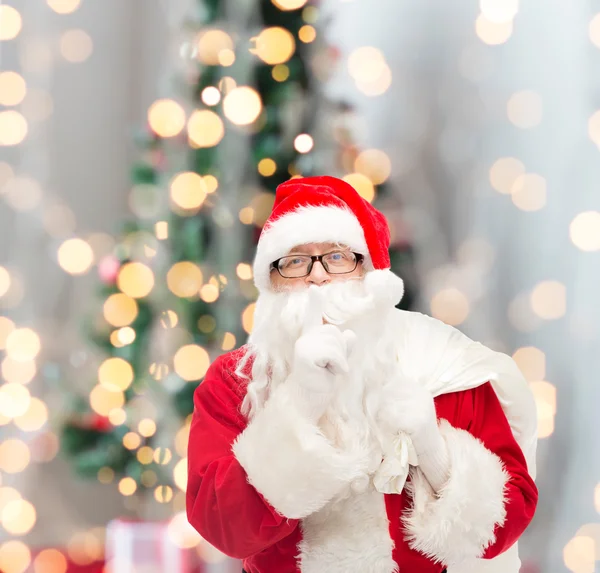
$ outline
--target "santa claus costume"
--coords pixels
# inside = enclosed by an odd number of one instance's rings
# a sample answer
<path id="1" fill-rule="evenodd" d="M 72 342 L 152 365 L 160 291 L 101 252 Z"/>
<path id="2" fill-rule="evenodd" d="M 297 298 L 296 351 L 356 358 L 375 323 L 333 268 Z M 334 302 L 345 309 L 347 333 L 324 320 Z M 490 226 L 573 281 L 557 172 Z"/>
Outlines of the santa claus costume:
<path id="1" fill-rule="evenodd" d="M 532 519 L 538 499 L 535 483 L 536 409 L 531 391 L 512 359 L 467 338 L 456 329 L 423 314 L 395 309 L 403 292 L 402 281 L 390 271 L 388 227 L 384 216 L 359 196 L 351 186 L 331 176 L 290 180 L 278 188 L 273 211 L 260 236 L 254 266 L 255 282 L 259 290 L 253 331 L 246 346 L 216 358 L 197 390 L 189 443 L 187 501 L 188 520 L 206 540 L 228 555 L 241 559 L 247 573 L 455 573 L 478 572 L 517 573 L 520 565 L 516 542 Z M 272 263 L 299 245 L 334 243 L 361 255 L 365 278 L 275 293 L 270 280 Z"/>

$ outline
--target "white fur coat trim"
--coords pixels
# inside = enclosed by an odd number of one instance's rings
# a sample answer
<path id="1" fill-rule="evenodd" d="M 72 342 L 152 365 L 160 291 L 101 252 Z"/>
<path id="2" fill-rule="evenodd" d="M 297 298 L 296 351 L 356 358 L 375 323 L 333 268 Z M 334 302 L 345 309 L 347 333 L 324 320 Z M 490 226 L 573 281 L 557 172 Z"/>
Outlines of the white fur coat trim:
<path id="1" fill-rule="evenodd" d="M 436 496 L 419 468 L 412 468 L 410 489 L 414 505 L 404 519 L 407 537 L 412 548 L 447 566 L 481 556 L 487 547 L 495 541 L 494 528 L 503 524 L 506 516 L 505 503 L 505 488 L 509 478 L 499 457 L 490 451 L 476 438 L 466 431 L 452 427 L 447 421 L 441 419 L 440 430 L 447 443 L 451 466 L 450 479 Z"/>
<path id="2" fill-rule="evenodd" d="M 320 511 L 302 520 L 303 538 L 299 545 L 299 560 L 302 573 L 395 573 L 399 570 L 392 556 L 393 544 L 390 534 L 385 502 L 383 494 L 370 489 L 361 493 L 353 493 L 346 497 L 332 502 Z"/>
<path id="3" fill-rule="evenodd" d="M 270 285 L 269 275 L 271 263 L 281 257 L 287 255 L 292 248 L 302 244 L 331 242 L 343 244 L 366 257 L 367 268 L 371 268 L 368 249 L 362 228 L 358 220 L 349 209 L 324 206 L 302 207 L 291 213 L 285 215 L 276 220 L 263 230 L 258 243 L 253 268 L 255 284 L 259 290 L 268 290 Z"/>
<path id="4" fill-rule="evenodd" d="M 236 440 L 233 446 L 233 453 L 248 475 L 248 480 L 280 514 L 288 518 L 301 519 L 319 510 L 357 479 L 363 478 L 367 471 L 369 462 L 368 452 L 360 448 L 343 452 L 335 448 L 314 423 L 302 416 L 296 407 L 293 392 L 284 384 L 277 388 L 266 403 Z"/>

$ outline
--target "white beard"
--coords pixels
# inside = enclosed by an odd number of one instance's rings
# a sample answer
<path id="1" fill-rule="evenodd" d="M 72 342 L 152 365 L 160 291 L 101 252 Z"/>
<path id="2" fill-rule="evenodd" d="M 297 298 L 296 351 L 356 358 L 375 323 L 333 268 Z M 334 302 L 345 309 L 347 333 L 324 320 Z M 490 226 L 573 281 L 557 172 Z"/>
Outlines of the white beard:
<path id="1" fill-rule="evenodd" d="M 392 373 L 396 365 L 395 338 L 400 334 L 393 331 L 393 309 L 399 297 L 390 296 L 390 291 L 378 287 L 367 274 L 365 278 L 331 283 L 323 287 L 317 287 L 322 297 L 322 317 L 318 323 L 325 321 L 344 330 L 349 329 L 355 333 L 356 337 L 349 359 L 350 370 L 340 386 L 344 389 L 334 399 L 328 413 L 329 418 L 346 421 L 355 428 L 362 427 L 361 436 L 366 439 L 366 428 L 373 425 L 373 417 L 378 407 L 378 390 Z M 236 372 L 241 375 L 248 360 L 253 359 L 251 379 L 241 410 L 250 419 L 261 409 L 272 391 L 286 380 L 290 373 L 295 344 L 305 329 L 311 296 L 308 289 L 273 293 L 269 292 L 262 293 L 257 302 L 254 319 L 254 327 L 248 341 L 248 352 Z M 343 442 L 347 440 L 342 436 L 337 436 Z"/>

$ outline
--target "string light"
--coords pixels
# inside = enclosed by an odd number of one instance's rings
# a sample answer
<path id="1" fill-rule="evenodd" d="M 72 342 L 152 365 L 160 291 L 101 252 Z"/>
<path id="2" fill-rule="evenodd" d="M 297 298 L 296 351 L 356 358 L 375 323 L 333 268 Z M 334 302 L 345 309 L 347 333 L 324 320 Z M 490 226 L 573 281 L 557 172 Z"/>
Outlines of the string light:
<path id="1" fill-rule="evenodd" d="M 513 30 L 513 21 L 503 22 L 493 22 L 489 20 L 482 14 L 476 19 L 475 26 L 476 34 L 485 44 L 492 45 L 499 45 L 505 43 L 511 37 Z"/>
<path id="2" fill-rule="evenodd" d="M 19 12 L 14 7 L 3 4 L 0 7 L 0 41 L 7 41 L 16 38 L 20 32 L 22 27 L 22 18 Z"/>
<path id="3" fill-rule="evenodd" d="M 6 106 L 12 106 L 17 105 L 23 101 L 27 92 L 26 82 L 21 75 L 13 71 L 0 72 L 0 104 Z"/>
<path id="4" fill-rule="evenodd" d="M 191 143 L 199 148 L 213 147 L 219 143 L 224 135 L 224 127 L 223 122 L 219 116 L 211 110 L 195 110 L 190 117 L 187 126 L 188 135 Z"/>
<path id="5" fill-rule="evenodd" d="M 12 146 L 20 144 L 25 138 L 28 132 L 28 125 L 26 120 L 21 113 L 14 110 L 6 110 L 0 112 L 0 146 Z"/>
<path id="6" fill-rule="evenodd" d="M 241 87 L 237 87 L 230 91 L 225 97 L 223 103 L 223 110 L 225 115 L 232 123 L 242 126 L 251 124 L 257 119 L 262 109 L 262 102 L 260 96 L 256 90 L 246 86 Z"/>
<path id="7" fill-rule="evenodd" d="M 282 64 L 288 61 L 294 54 L 296 47 L 294 37 L 289 31 L 284 28 L 278 27 L 270 27 L 262 30 L 258 36 L 252 39 L 256 47 L 250 49 L 251 53 L 255 54 L 266 63 L 271 65 Z"/>
<path id="8" fill-rule="evenodd" d="M 587 252 L 600 251 L 600 212 L 594 211 L 589 211 L 578 214 L 571 222 L 569 228 L 570 239 L 575 246 L 581 250 Z"/>
<path id="9" fill-rule="evenodd" d="M 161 99 L 153 103 L 148 110 L 148 121 L 150 126 L 153 131 L 162 137 L 173 137 L 177 135 L 181 132 L 185 125 L 186 116 L 182 106 L 173 100 L 167 99 Z"/>

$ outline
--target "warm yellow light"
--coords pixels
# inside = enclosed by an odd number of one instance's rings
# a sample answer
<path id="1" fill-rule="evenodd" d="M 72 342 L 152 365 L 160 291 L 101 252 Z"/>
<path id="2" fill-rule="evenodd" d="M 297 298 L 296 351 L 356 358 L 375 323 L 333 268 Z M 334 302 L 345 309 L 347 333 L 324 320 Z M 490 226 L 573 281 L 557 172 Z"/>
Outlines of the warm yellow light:
<path id="1" fill-rule="evenodd" d="M 252 39 L 255 43 L 255 47 L 250 50 L 266 63 L 271 65 L 282 64 L 288 61 L 294 54 L 296 47 L 294 36 L 286 29 L 281 27 L 269 27 L 262 30 L 258 36 Z"/>
<path id="2" fill-rule="evenodd" d="M 589 211 L 578 214 L 570 224 L 570 238 L 574 245 L 583 251 L 590 252 L 600 250 L 600 212 L 594 211 Z"/>
<path id="3" fill-rule="evenodd" d="M 600 48 L 600 14 L 596 14 L 592 19 L 589 24 L 588 33 L 589 31 L 589 37 L 591 41 L 595 46 Z"/>
<path id="4" fill-rule="evenodd" d="M 316 38 L 317 34 L 316 30 L 313 26 L 309 25 L 305 25 L 300 28 L 298 33 L 298 37 L 302 42 L 307 43 L 313 42 Z"/>
<path id="5" fill-rule="evenodd" d="M 31 554 L 29 548 L 23 542 L 15 540 L 11 540 L 3 543 L 0 547 L 0 570 L 4 573 L 25 573 L 29 567 L 31 560 Z M 2 14 L 0 11 L 0 22 L 2 18 Z"/>
<path id="6" fill-rule="evenodd" d="M 22 18 L 19 12 L 14 7 L 7 5 L 0 5 L 0 41 L 5 41 L 14 39 L 19 33 L 22 27 Z"/>
<path id="7" fill-rule="evenodd" d="M 204 89 L 201 94 L 201 99 L 206 105 L 213 106 L 218 104 L 221 98 L 221 93 L 217 88 L 213 86 L 209 86 Z"/>
<path id="8" fill-rule="evenodd" d="M 218 188 L 218 181 L 216 177 L 210 174 L 203 177 L 203 180 L 205 184 L 207 193 L 210 194 L 214 193 Z"/>
<path id="9" fill-rule="evenodd" d="M 29 448 L 22 440 L 16 439 L 6 439 L 0 443 L 0 470 L 9 473 L 14 474 L 19 473 L 25 469 L 30 463 L 31 455 Z"/>
<path id="10" fill-rule="evenodd" d="M 58 14 L 69 14 L 75 11 L 80 5 L 81 0 L 47 0 L 48 5 Z"/>
<path id="11" fill-rule="evenodd" d="M 492 45 L 497 45 L 505 43 L 510 37 L 513 31 L 513 24 L 512 20 L 508 22 L 497 23 L 489 21 L 482 13 L 477 19 L 475 23 L 475 27 L 477 35 L 485 44 Z"/>
<path id="12" fill-rule="evenodd" d="M 203 281 L 203 273 L 198 265 L 189 261 L 181 261 L 173 265 L 169 270 L 167 274 L 167 284 L 169 289 L 177 296 L 184 298 L 197 296 Z"/>
<path id="13" fill-rule="evenodd" d="M 512 356 L 513 359 L 527 380 L 533 381 L 545 379 L 546 374 L 546 357 L 544 352 L 538 348 L 529 346 L 517 349 Z"/>
<path id="14" fill-rule="evenodd" d="M 512 194 L 513 186 L 518 177 L 525 173 L 525 167 L 523 163 L 517 159 L 512 157 L 504 157 L 495 161 L 490 169 L 489 176 L 492 187 L 499 192 L 503 194 Z"/>
<path id="15" fill-rule="evenodd" d="M 156 500 L 160 503 L 167 503 L 171 501 L 173 497 L 173 489 L 169 486 L 163 485 L 159 485 L 154 492 L 154 496 Z"/>
<path id="16" fill-rule="evenodd" d="M 183 458 L 176 464 L 173 470 L 174 480 L 175 485 L 182 491 L 186 492 L 187 482 L 187 458 Z"/>
<path id="17" fill-rule="evenodd" d="M 21 384 L 17 383 L 5 383 L 0 388 L 0 414 L 9 418 L 15 418 L 24 415 L 30 407 L 31 401 L 31 396 L 29 390 Z"/>
<path id="18" fill-rule="evenodd" d="M 227 94 L 238 85 L 235 79 L 229 76 L 225 76 L 218 82 L 218 87 L 222 94 Z"/>
<path id="19" fill-rule="evenodd" d="M 589 136 L 596 145 L 600 148 L 600 109 L 593 114 L 588 121 L 588 132 Z"/>
<path id="20" fill-rule="evenodd" d="M 0 105 L 9 106 L 17 105 L 22 102 L 25 97 L 27 90 L 26 83 L 21 75 L 13 71 L 0 72 Z"/>
<path id="21" fill-rule="evenodd" d="M 137 318 L 138 312 L 138 305 L 135 299 L 123 293 L 116 293 L 109 296 L 103 306 L 103 311 L 104 317 L 108 323 L 116 327 L 122 327 L 131 324 Z"/>
<path id="22" fill-rule="evenodd" d="M 11 282 L 9 273 L 4 267 L 0 266 L 0 297 L 4 296 L 9 290 Z"/>
<path id="23" fill-rule="evenodd" d="M 31 432 L 36 431 L 43 427 L 48 422 L 48 409 L 45 403 L 36 397 L 32 397 L 30 400 L 28 410 L 23 414 L 15 418 L 14 422 L 17 427 L 24 431 Z"/>
<path id="24" fill-rule="evenodd" d="M 11 382 L 23 384 L 27 384 L 31 382 L 37 372 L 36 364 L 34 360 L 20 361 L 15 360 L 8 356 L 2 361 L 1 370 L 2 375 L 7 382 Z M 0 347 L 4 347 L 1 344 Z"/>
<path id="25" fill-rule="evenodd" d="M 113 408 L 107 415 L 108 419 L 113 426 L 117 426 L 121 425 L 125 423 L 127 419 L 127 415 L 124 409 L 120 408 Z"/>
<path id="26" fill-rule="evenodd" d="M 177 174 L 172 180 L 170 184 L 170 192 L 171 198 L 175 204 L 183 209 L 199 209 L 205 200 L 207 195 L 206 185 L 202 177 L 196 173 L 187 171 Z"/>
<path id="27" fill-rule="evenodd" d="M 219 295 L 219 287 L 213 284 L 204 284 L 200 289 L 199 293 L 201 299 L 205 302 L 210 303 L 214 302 L 218 299 Z"/>
<path id="28" fill-rule="evenodd" d="M 236 343 L 236 338 L 234 334 L 227 331 L 224 335 L 222 344 L 221 345 L 221 349 L 225 351 L 227 351 L 231 350 L 235 347 Z"/>
<path id="29" fill-rule="evenodd" d="M 565 285 L 557 281 L 543 281 L 534 288 L 531 294 L 531 306 L 536 315 L 547 320 L 552 320 L 560 318 L 566 313 L 566 289 Z"/>
<path id="30" fill-rule="evenodd" d="M 58 249 L 58 264 L 68 273 L 74 275 L 78 275 L 86 273 L 93 263 L 94 259 L 93 250 L 87 242 L 78 238 L 65 240 Z"/>
<path id="31" fill-rule="evenodd" d="M 137 449 L 141 444 L 141 436 L 134 432 L 127 432 L 123 437 L 122 442 L 125 448 L 132 450 Z"/>
<path id="32" fill-rule="evenodd" d="M 594 573 L 595 569 L 596 551 L 594 539 L 590 537 L 578 535 L 570 540 L 565 546 L 563 550 L 563 559 L 566 567 L 574 573 Z"/>
<path id="33" fill-rule="evenodd" d="M 210 363 L 210 359 L 207 351 L 200 346 L 193 344 L 183 346 L 175 353 L 174 360 L 174 369 L 180 377 L 187 381 L 193 381 L 201 379 L 205 374 Z"/>
<path id="34" fill-rule="evenodd" d="M 507 102 L 507 114 L 510 121 L 516 126 L 523 129 L 528 129 L 537 126 L 542 121 L 543 109 L 542 98 L 538 93 L 531 90 L 527 90 L 514 93 Z"/>
<path id="35" fill-rule="evenodd" d="M 31 531 L 36 522 L 37 516 L 35 508 L 29 501 L 20 499 L 9 502 L 4 508 L 1 514 L 1 521 L 4 528 L 9 534 L 16 535 L 23 535 Z"/>
<path id="36" fill-rule="evenodd" d="M 6 353 L 10 358 L 19 362 L 25 362 L 33 360 L 39 354 L 41 347 L 40 339 L 37 333 L 33 330 L 29 328 L 18 328 L 11 331 L 6 340 Z"/>
<path id="37" fill-rule="evenodd" d="M 267 177 L 271 176 L 275 173 L 277 168 L 276 164 L 274 160 L 270 158 L 263 158 L 258 164 L 258 171 L 262 176 Z"/>
<path id="38" fill-rule="evenodd" d="M 115 476 L 114 470 L 108 467 L 102 467 L 98 472 L 97 477 L 99 482 L 105 484 L 113 483 L 112 482 Z"/>
<path id="39" fill-rule="evenodd" d="M 235 63 L 235 53 L 232 49 L 225 48 L 218 53 L 218 61 L 221 66 L 225 67 L 229 67 Z"/>
<path id="40" fill-rule="evenodd" d="M 532 173 L 525 173 L 517 177 L 511 188 L 511 198 L 514 204 L 521 210 L 530 212 L 542 209 L 546 203 L 546 181 L 542 176 Z"/>
<path id="41" fill-rule="evenodd" d="M 308 0 L 272 0 L 272 3 L 282 11 L 287 11 L 296 10 L 302 8 L 306 4 Z"/>
<path id="42" fill-rule="evenodd" d="M 343 177 L 343 180 L 350 184 L 357 191 L 360 196 L 370 203 L 375 199 L 375 189 L 371 180 L 366 176 L 361 173 L 352 173 Z"/>
<path id="43" fill-rule="evenodd" d="M 250 303 L 244 310 L 242 313 L 242 326 L 246 333 L 250 334 L 252 330 L 254 321 L 255 303 Z"/>
<path id="44" fill-rule="evenodd" d="M 139 462 L 144 465 L 148 465 L 152 462 L 154 454 L 154 450 L 148 446 L 143 446 L 137 452 L 136 456 Z"/>
<path id="45" fill-rule="evenodd" d="M 468 298 L 459 290 L 455 288 L 446 288 L 435 294 L 431 300 L 430 306 L 432 316 L 450 325 L 455 326 L 459 325 L 465 321 L 470 311 Z"/>
<path id="46" fill-rule="evenodd" d="M 155 223 L 155 232 L 156 238 L 160 240 L 164 240 L 168 238 L 168 221 L 159 221 Z"/>
<path id="47" fill-rule="evenodd" d="M 283 82 L 288 79 L 290 75 L 290 71 L 288 66 L 284 64 L 278 64 L 273 67 L 271 74 L 274 79 L 279 82 Z"/>
<path id="48" fill-rule="evenodd" d="M 374 97 L 381 95 L 387 91 L 391 85 L 392 81 L 392 75 L 391 70 L 387 64 L 385 64 L 380 76 L 376 80 L 371 82 L 357 81 L 356 85 L 359 90 L 367 96 Z"/>
<path id="49" fill-rule="evenodd" d="M 254 209 L 251 207 L 245 207 L 240 210 L 238 215 L 240 221 L 244 224 L 249 225 L 253 223 L 254 219 Z"/>
<path id="50" fill-rule="evenodd" d="M 155 421 L 149 418 L 145 418 L 140 421 L 138 425 L 138 431 L 141 435 L 145 437 L 149 437 L 155 434 L 157 427 Z"/>
<path id="51" fill-rule="evenodd" d="M 117 281 L 117 285 L 122 292 L 133 298 L 141 298 L 147 296 L 151 291 L 154 286 L 154 275 L 151 269 L 143 263 L 135 262 L 131 262 L 122 266 L 118 274 Z"/>
<path id="52" fill-rule="evenodd" d="M 375 82 L 385 74 L 385 69 L 388 67 L 383 54 L 379 49 L 369 46 L 364 46 L 354 50 L 348 57 L 348 70 L 352 78 L 357 82 L 369 84 Z"/>
<path id="53" fill-rule="evenodd" d="M 198 59 L 203 63 L 207 65 L 219 65 L 219 54 L 225 50 L 233 51 L 235 46 L 231 37 L 225 31 L 218 29 L 209 29 L 201 32 L 198 39 Z"/>
<path id="54" fill-rule="evenodd" d="M 33 573 L 67 573 L 68 564 L 66 558 L 63 553 L 55 549 L 44 549 L 38 554 L 34 560 L 33 565 L 34 566 Z"/>
<path id="55" fill-rule="evenodd" d="M 98 373 L 99 383 L 107 389 L 113 392 L 124 391 L 130 386 L 134 378 L 134 372 L 131 364 L 122 358 L 118 357 L 112 357 L 107 359 L 100 365 Z"/>
<path id="56" fill-rule="evenodd" d="M 188 135 L 191 142 L 197 147 L 201 148 L 212 147 L 218 144 L 224 136 L 224 124 L 220 117 L 214 112 L 210 110 L 196 110 L 191 115 L 187 125 Z"/>
<path id="57" fill-rule="evenodd" d="M 41 201 L 43 193 L 40 183 L 34 178 L 27 176 L 13 177 L 9 182 L 5 184 L 2 190 L 6 202 L 14 209 L 18 211 L 28 211 L 38 207 Z"/>
<path id="58" fill-rule="evenodd" d="M 483 15 L 488 21 L 495 23 L 505 23 L 512 22 L 519 10 L 519 0 L 480 0 L 480 8 Z"/>
<path id="59" fill-rule="evenodd" d="M 148 110 L 148 119 L 150 126 L 155 133 L 162 137 L 172 137 L 178 135 L 184 127 L 186 118 L 184 109 L 180 104 L 170 99 L 161 99 L 154 102 Z"/>
<path id="60" fill-rule="evenodd" d="M 6 347 L 6 342 L 9 335 L 15 330 L 15 326 L 14 322 L 10 319 L 4 316 L 0 316 L 0 350 L 4 350 Z"/>
<path id="61" fill-rule="evenodd" d="M 537 403 L 545 404 L 548 408 L 548 413 L 555 417 L 557 410 L 557 400 L 556 396 L 557 394 L 556 387 L 547 381 L 542 380 L 539 380 L 528 383 Z"/>
<path id="62" fill-rule="evenodd" d="M 125 477 L 120 480 L 118 486 L 119 492 L 125 496 L 129 496 L 134 494 L 137 489 L 137 484 L 133 478 L 129 477 Z"/>
<path id="63" fill-rule="evenodd" d="M 238 277 L 242 280 L 249 280 L 253 277 L 252 269 L 251 265 L 247 263 L 239 263 L 236 268 L 236 273 Z"/>
<path id="64" fill-rule="evenodd" d="M 125 402 L 123 392 L 112 391 L 101 385 L 96 385 L 91 391 L 89 397 L 90 404 L 93 410 L 99 414 L 107 417 L 113 409 L 121 408 Z"/>
<path id="65" fill-rule="evenodd" d="M 313 139 L 310 135 L 306 134 L 300 134 L 295 138 L 294 143 L 294 147 L 298 152 L 303 154 L 311 151 L 314 145 Z"/>
<path id="66" fill-rule="evenodd" d="M 93 50 L 93 42 L 90 36 L 84 30 L 76 29 L 72 29 L 64 32 L 61 36 L 59 45 L 62 56 L 68 61 L 72 63 L 80 63 L 89 58 Z"/>
<path id="67" fill-rule="evenodd" d="M 0 146 L 12 146 L 17 145 L 23 141 L 27 135 L 28 129 L 27 121 L 22 114 L 14 110 L 0 111 Z M 4 6 L 0 5 L 0 9 Z"/>
<path id="68" fill-rule="evenodd" d="M 82 566 L 89 565 L 95 561 L 100 560 L 103 556 L 102 544 L 98 536 L 90 532 L 78 532 L 71 537 L 67 544 L 67 552 L 71 561 L 77 565 Z"/>
<path id="69" fill-rule="evenodd" d="M 117 347 L 120 347 L 128 345 L 134 342 L 136 338 L 136 333 L 134 329 L 130 327 L 123 327 L 113 332 L 115 336 L 117 344 L 113 344 Z M 112 337 L 111 333 L 111 342 L 113 342 Z"/>
<path id="70" fill-rule="evenodd" d="M 391 173 L 391 161 L 385 152 L 375 149 L 368 149 L 360 153 L 356 159 L 354 165 L 355 171 L 364 175 L 375 185 L 379 185 L 385 182 L 389 177 Z"/>
<path id="71" fill-rule="evenodd" d="M 195 529 L 191 527 L 187 519 L 186 513 L 183 509 L 171 519 L 167 528 L 167 535 L 170 541 L 175 544 L 176 547 L 183 549 L 192 549 L 198 546 L 203 541 L 201 537 Z M 180 493 L 179 495 L 185 495 Z M 211 562 L 209 559 L 207 562 Z"/>
<path id="72" fill-rule="evenodd" d="M 160 465 L 168 465 L 172 458 L 172 453 L 169 448 L 165 448 L 159 447 L 154 452 L 153 458 L 154 462 Z"/>
<path id="73" fill-rule="evenodd" d="M 242 126 L 251 124 L 257 119 L 262 109 L 262 102 L 260 96 L 257 91 L 250 87 L 246 86 L 237 87 L 230 91 L 225 97 L 223 101 L 223 110 L 225 115 L 232 123 Z"/>

